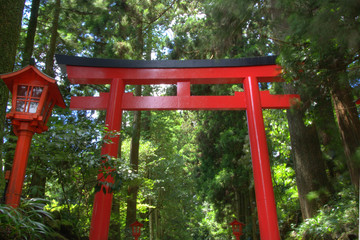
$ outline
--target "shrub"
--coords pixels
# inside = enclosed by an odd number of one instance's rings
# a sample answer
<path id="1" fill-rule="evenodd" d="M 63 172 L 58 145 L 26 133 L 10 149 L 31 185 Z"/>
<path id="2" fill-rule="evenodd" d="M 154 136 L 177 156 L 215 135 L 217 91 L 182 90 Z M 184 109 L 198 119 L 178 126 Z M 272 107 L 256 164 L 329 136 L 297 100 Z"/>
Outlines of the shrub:
<path id="1" fill-rule="evenodd" d="M 311 240 L 324 239 L 351 239 L 357 235 L 359 211 L 357 201 L 357 196 L 350 186 L 348 189 L 344 189 L 338 194 L 337 198 L 331 201 L 320 209 L 317 215 L 312 218 L 306 220 L 291 233 L 291 239 Z"/>
<path id="2" fill-rule="evenodd" d="M 0 239 L 39 239 L 43 239 L 45 235 L 50 235 L 51 229 L 47 227 L 44 223 L 44 218 L 52 219 L 51 215 L 46 211 L 43 210 L 45 204 L 44 200 L 40 199 L 28 199 L 22 201 L 21 205 L 15 209 L 7 205 L 0 204 Z"/>

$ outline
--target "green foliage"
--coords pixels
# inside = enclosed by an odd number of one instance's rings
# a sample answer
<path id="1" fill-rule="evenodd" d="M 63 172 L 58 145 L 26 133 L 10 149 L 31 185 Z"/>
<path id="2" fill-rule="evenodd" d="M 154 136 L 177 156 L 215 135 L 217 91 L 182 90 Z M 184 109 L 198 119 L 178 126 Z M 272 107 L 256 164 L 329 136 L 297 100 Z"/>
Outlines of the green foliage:
<path id="1" fill-rule="evenodd" d="M 274 188 L 275 197 L 278 211 L 277 210 L 280 231 L 285 233 L 289 231 L 294 223 L 300 221 L 301 213 L 298 198 L 298 193 L 295 178 L 295 171 L 285 163 L 278 163 L 272 167 L 273 182 Z"/>
<path id="2" fill-rule="evenodd" d="M 154 239 L 228 239 L 232 236 L 228 223 L 234 218 L 246 222 L 245 235 L 249 238 L 257 235 L 253 182 L 245 113 L 241 111 L 208 112 L 204 111 L 143 112 L 138 172 L 133 171 L 128 162 L 134 113 L 124 111 L 121 135 L 123 144 L 121 157 L 114 158 L 100 155 L 101 145 L 121 132 L 108 132 L 103 128 L 105 113 L 97 111 L 76 111 L 55 109 L 48 132 L 34 135 L 23 192 L 26 197 L 39 193 L 49 200 L 44 212 L 29 200 L 24 202 L 27 207 L 13 210 L 4 205 L 0 207 L 0 232 L 8 238 L 41 238 L 78 239 L 88 237 L 94 192 L 101 190 L 102 185 L 107 185 L 114 196 L 119 211 L 113 214 L 111 222 L 117 222 L 121 229 L 111 229 L 111 236 L 121 236 L 125 230 L 127 187 L 134 184 L 139 186 L 137 216 L 145 225 L 141 238 L 149 239 L 151 225 Z M 218 1 L 162 0 L 150 1 L 128 0 L 85 1 L 63 0 L 59 23 L 57 52 L 63 54 L 110 58 L 135 59 L 214 59 L 267 55 L 280 52 L 280 62 L 285 69 L 284 76 L 287 80 L 301 79 L 298 89 L 307 94 L 302 103 L 306 109 L 306 123 L 322 125 L 325 121 L 317 111 L 318 104 L 329 92 L 327 85 L 334 76 L 341 76 L 342 81 L 350 81 L 358 96 L 359 54 L 359 4 L 357 0 L 335 1 L 282 0 L 276 1 L 224 0 Z M 265 110 L 264 114 L 281 235 L 293 239 L 317 239 L 344 238 L 346 233 L 355 233 L 357 209 L 354 193 L 346 188 L 339 192 L 341 197 L 334 199 L 320 210 L 317 216 L 302 223 L 285 110 Z M 41 1 L 34 54 L 37 67 L 43 68 L 49 44 L 49 34 L 55 0 Z M 347 183 L 338 141 L 332 140 L 331 145 L 321 146 L 328 160 L 327 172 L 334 182 Z M 92 96 L 108 91 L 109 85 L 71 85 L 64 75 L 58 82 L 68 106 L 71 96 Z M 242 85 L 222 86 L 200 85 L 191 88 L 193 95 L 231 95 L 235 91 L 241 91 Z M 7 130 L 3 154 L 6 158 L 6 164 L 11 164 L 15 138 Z M 174 87 L 150 86 L 143 95 L 164 95 L 174 92 Z M 98 169 L 104 169 L 103 177 L 113 176 L 115 183 L 97 181 Z M 41 220 L 38 216 L 46 215 L 50 211 L 54 219 Z M 27 26 L 25 19 L 20 39 L 24 40 Z M 23 43 L 20 43 L 17 63 L 21 62 Z M 280 86 L 261 84 L 262 89 Z M 133 91 L 134 86 L 127 86 L 125 91 Z M 308 197 L 317 197 L 318 192 L 312 192 Z M 25 9 L 24 20 L 28 15 L 28 9 Z M 337 75 L 340 66 L 342 73 Z"/>
<path id="3" fill-rule="evenodd" d="M 45 204 L 43 199 L 30 199 L 26 200 L 24 199 L 19 207 L 15 209 L 7 205 L 0 204 L 0 239 L 46 239 L 46 236 L 50 235 L 52 231 L 48 226 L 46 226 L 45 222 L 52 219 L 52 215 L 48 212 L 43 209 Z"/>
<path id="4" fill-rule="evenodd" d="M 306 220 L 291 232 L 288 239 L 304 239 L 308 240 L 323 239 L 348 239 L 348 237 L 355 237 L 358 231 L 358 216 L 359 218 L 358 200 L 352 188 L 345 185 L 344 189 L 337 194 L 334 199 L 320 209 L 317 215 L 312 218 Z"/>
<path id="5" fill-rule="evenodd" d="M 291 149 L 290 142 L 290 138 L 287 119 L 286 116 L 286 110 L 269 110 L 263 110 L 264 121 L 266 133 L 269 140 L 268 142 L 269 152 L 271 153 L 271 157 L 277 162 L 287 162 L 290 164 L 292 164 L 290 160 L 290 153 Z"/>
<path id="6" fill-rule="evenodd" d="M 352 71 L 358 69 L 353 67 L 358 65 L 359 36 L 358 29 L 360 24 L 358 20 L 358 13 L 357 11 L 360 7 L 359 2 L 355 0 L 343 1 L 296 1 L 292 2 L 284 0 L 278 1 L 278 7 L 285 13 L 278 19 L 281 21 L 286 21 L 288 25 L 285 32 L 286 36 L 285 43 L 280 45 L 282 59 L 281 64 L 286 70 L 286 75 L 291 79 L 299 79 L 310 88 L 318 85 L 320 80 L 325 87 L 331 85 L 327 78 L 338 78 L 339 74 L 353 76 Z M 344 69 L 349 69 L 345 74 Z"/>

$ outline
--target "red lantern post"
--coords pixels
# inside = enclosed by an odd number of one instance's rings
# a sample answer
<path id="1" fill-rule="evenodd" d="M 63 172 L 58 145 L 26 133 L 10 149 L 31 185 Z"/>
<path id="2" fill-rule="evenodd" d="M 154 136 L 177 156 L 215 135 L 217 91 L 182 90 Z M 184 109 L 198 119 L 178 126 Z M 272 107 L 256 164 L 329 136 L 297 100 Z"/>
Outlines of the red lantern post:
<path id="1" fill-rule="evenodd" d="M 238 220 L 235 220 L 230 223 L 230 224 L 232 227 L 233 234 L 236 238 L 236 240 L 240 240 L 241 235 L 243 234 L 242 231 L 243 226 L 244 226 L 246 225 L 242 223 L 237 221 Z"/>
<path id="2" fill-rule="evenodd" d="M 141 229 L 143 226 L 143 224 L 139 223 L 141 222 L 135 221 L 134 223 L 129 226 L 132 228 L 132 234 L 134 238 L 134 240 L 138 240 L 139 236 L 140 238 L 141 233 Z"/>
<path id="3" fill-rule="evenodd" d="M 5 203 L 15 208 L 19 205 L 29 152 L 32 137 L 34 133 L 40 133 L 49 129 L 46 125 L 52 110 L 55 105 L 65 108 L 65 104 L 62 97 L 55 80 L 42 73 L 33 66 L 28 66 L 16 72 L 0 75 L 7 86 L 12 93 L 12 108 L 10 113 L 6 117 L 12 120 L 13 129 L 18 138 L 11 172 L 5 196 Z"/>

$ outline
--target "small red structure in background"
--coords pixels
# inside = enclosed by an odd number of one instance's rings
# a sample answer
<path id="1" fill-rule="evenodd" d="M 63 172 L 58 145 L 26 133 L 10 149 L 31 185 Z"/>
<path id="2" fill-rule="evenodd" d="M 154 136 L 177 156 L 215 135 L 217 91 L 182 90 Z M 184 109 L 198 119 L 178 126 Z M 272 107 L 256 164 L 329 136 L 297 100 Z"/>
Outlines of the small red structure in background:
<path id="1" fill-rule="evenodd" d="M 232 227 L 233 234 L 236 238 L 236 240 L 240 240 L 240 236 L 243 234 L 242 231 L 243 226 L 244 226 L 246 225 L 236 220 L 235 220 L 230 223 L 230 224 Z"/>
<path id="2" fill-rule="evenodd" d="M 15 208 L 19 206 L 22 189 L 31 142 L 32 137 L 34 133 L 40 133 L 48 130 L 47 122 L 55 105 L 65 108 L 65 104 L 62 97 L 55 80 L 42 73 L 33 66 L 28 66 L 16 72 L 0 75 L 3 80 L 12 94 L 12 107 L 11 111 L 6 117 L 12 120 L 13 129 L 18 138 L 11 172 L 5 196 L 5 203 Z"/>
<path id="3" fill-rule="evenodd" d="M 7 182 L 10 178 L 10 175 L 11 171 L 9 170 L 8 169 L 5 173 L 5 178 L 4 178 Z"/>
<path id="4" fill-rule="evenodd" d="M 141 233 L 141 229 L 143 226 L 143 224 L 137 221 L 136 221 L 130 225 L 132 229 L 132 234 L 135 240 L 138 240 L 139 236 L 140 238 Z"/>

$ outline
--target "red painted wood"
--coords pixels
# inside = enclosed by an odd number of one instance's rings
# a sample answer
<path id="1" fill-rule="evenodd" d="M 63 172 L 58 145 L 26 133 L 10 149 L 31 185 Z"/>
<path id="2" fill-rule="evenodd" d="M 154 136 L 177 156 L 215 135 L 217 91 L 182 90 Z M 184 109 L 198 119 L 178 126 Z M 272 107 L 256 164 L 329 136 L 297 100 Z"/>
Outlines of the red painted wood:
<path id="1" fill-rule="evenodd" d="M 37 86 L 35 85 L 45 86 L 49 86 L 49 92 L 51 93 L 50 97 L 55 103 L 57 105 L 63 108 L 66 107 L 63 99 L 58 87 L 55 79 L 51 78 L 44 74 L 35 67 L 30 65 L 15 72 L 4 74 L 0 74 L 0 78 L 4 81 L 10 91 L 14 94 L 14 90 L 13 86 L 20 83 L 23 85 L 30 85 Z"/>
<path id="2" fill-rule="evenodd" d="M 178 82 L 177 85 L 177 96 L 190 96 L 190 81 L 185 81 L 181 82 Z"/>
<path id="3" fill-rule="evenodd" d="M 244 89 L 246 94 L 248 126 L 253 169 L 254 180 L 259 223 L 260 233 L 261 239 L 272 240 L 279 240 L 280 238 L 275 201 L 272 182 L 266 137 L 261 105 L 260 100 L 260 93 L 256 77 L 249 76 L 244 82 Z"/>
<path id="4" fill-rule="evenodd" d="M 6 192 L 6 203 L 15 208 L 19 206 L 23 183 L 25 176 L 26 169 L 31 142 L 32 137 L 34 133 L 40 133 L 49 129 L 46 125 L 48 119 L 51 114 L 52 108 L 55 104 L 65 109 L 65 104 L 57 85 L 56 80 L 49 77 L 41 72 L 34 66 L 28 66 L 13 73 L 1 74 L 0 77 L 4 82 L 12 93 L 12 107 L 11 112 L 5 116 L 12 121 L 13 130 L 18 137 L 11 174 Z M 22 102 L 23 108 L 16 108 L 17 102 Z M 35 88 L 41 88 L 43 92 L 34 92 Z M 22 86 L 22 90 L 20 95 L 18 86 Z M 34 104 L 30 111 L 31 104 Z M 37 105 L 35 110 L 35 105 Z"/>
<path id="5" fill-rule="evenodd" d="M 81 84 L 111 84 L 111 93 L 103 93 L 98 97 L 72 97 L 71 102 L 71 109 L 107 110 L 109 112 L 107 116 L 107 123 L 111 125 L 110 129 L 121 125 L 121 110 L 128 110 L 247 110 L 252 159 L 261 238 L 263 239 L 276 240 L 280 239 L 276 211 L 265 132 L 262 112 L 262 108 L 272 108 L 279 109 L 291 107 L 291 98 L 299 98 L 299 95 L 272 95 L 267 91 L 259 91 L 258 82 L 265 82 L 282 81 L 277 77 L 281 71 L 280 67 L 276 65 L 266 65 L 264 66 L 205 68 L 176 68 L 172 69 L 112 68 L 67 66 L 68 76 L 72 83 Z M 111 195 L 96 193 L 90 239 L 107 239 L 111 207 Z M 124 84 L 140 85 L 149 84 L 177 84 L 177 96 L 151 97 L 152 96 L 135 97 L 130 93 L 122 94 L 124 90 Z M 232 96 L 190 96 L 190 84 L 234 84 L 243 83 L 245 92 L 237 92 Z M 104 147 L 103 153 L 117 154 L 117 149 L 110 150 L 108 145 Z M 116 119 L 114 114 L 117 110 Z M 114 89 L 118 89 L 116 94 Z"/>
<path id="6" fill-rule="evenodd" d="M 270 82 L 279 81 L 280 79 L 276 78 L 281 72 L 281 68 L 276 65 L 266 65 L 264 66 L 238 67 L 206 68 L 194 68 L 172 69 L 139 69 L 117 68 L 86 67 L 72 66 L 67 66 L 68 77 L 71 83 L 76 84 L 110 84 L 112 79 L 119 78 L 124 80 L 125 84 L 136 85 L 161 84 L 176 84 L 178 80 L 190 81 L 191 84 L 229 84 L 242 83 L 245 78 L 250 75 L 257 76 L 259 82 Z"/>
<path id="7" fill-rule="evenodd" d="M 112 195 L 114 194 L 108 192 L 108 188 L 105 187 L 107 193 L 104 193 L 102 189 L 95 194 L 91 224 L 89 239 L 92 240 L 103 240 L 108 238 L 108 232 L 110 221 L 111 210 L 112 204 Z M 106 126 L 108 127 L 108 131 L 113 132 L 118 132 L 121 130 L 122 112 L 122 96 L 124 92 L 124 83 L 119 79 L 114 79 L 110 89 L 109 99 L 106 118 Z M 108 137 L 111 142 L 104 145 L 102 149 L 102 155 L 107 155 L 113 157 L 117 157 L 118 153 L 119 135 Z M 100 181 L 113 183 L 113 178 L 109 175 L 105 180 L 102 172 L 97 176 Z M 102 169 L 106 171 L 111 171 L 111 169 Z"/>
<path id="8" fill-rule="evenodd" d="M 243 92 L 235 92 L 235 96 L 190 96 L 189 87 L 188 85 L 186 92 L 185 89 L 178 90 L 178 96 L 166 96 L 154 97 L 152 96 L 136 97 L 131 93 L 124 93 L 122 101 L 122 110 L 131 110 L 135 111 L 140 110 L 246 110 L 245 96 Z M 109 96 L 109 93 L 103 93 L 98 97 L 72 97 L 71 99 L 70 108 L 74 110 L 106 110 Z M 295 98 L 299 99 L 298 95 L 272 95 L 267 91 L 261 91 L 260 94 L 262 108 L 271 109 L 278 109 L 289 108 L 291 105 L 290 101 Z"/>
<path id="9" fill-rule="evenodd" d="M 100 93 L 100 97 L 93 97 L 89 96 L 85 97 L 81 97 L 75 96 L 71 97 L 70 105 L 70 109 L 75 110 L 105 110 L 108 108 L 109 98 L 110 93 Z"/>
<path id="10" fill-rule="evenodd" d="M 8 185 L 5 199 L 5 203 L 15 208 L 19 206 L 26 169 L 31 142 L 32 137 L 34 133 L 34 129 L 31 125 L 31 122 L 21 122 L 17 130 L 17 134 L 18 138 L 12 167 L 10 178 Z"/>

